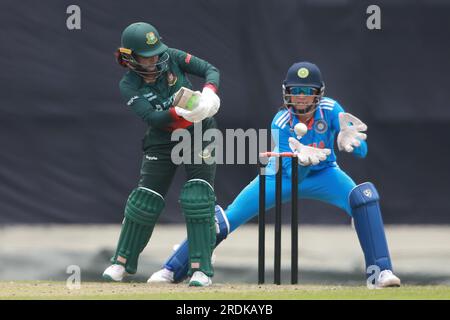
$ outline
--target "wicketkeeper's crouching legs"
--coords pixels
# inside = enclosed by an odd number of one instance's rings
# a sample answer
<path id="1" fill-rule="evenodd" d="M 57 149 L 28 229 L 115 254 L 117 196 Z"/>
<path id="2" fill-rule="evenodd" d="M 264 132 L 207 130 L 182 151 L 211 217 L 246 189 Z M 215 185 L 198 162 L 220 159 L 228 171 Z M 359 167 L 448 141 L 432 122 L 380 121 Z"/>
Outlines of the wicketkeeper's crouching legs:
<path id="1" fill-rule="evenodd" d="M 375 286 L 379 287 L 400 286 L 400 279 L 392 273 L 392 265 L 385 233 L 379 202 L 379 195 L 374 185 L 370 182 L 366 182 L 355 187 L 350 193 L 349 200 L 355 227 L 364 254 L 366 266 L 366 274 L 370 275 L 376 268 L 380 272 L 378 278 L 375 279 Z"/>
<path id="2" fill-rule="evenodd" d="M 125 207 L 125 215 L 115 255 L 110 261 L 114 264 L 119 264 L 124 266 L 127 273 L 132 274 L 136 273 L 139 256 L 148 243 L 158 218 L 164 207 L 164 200 L 162 196 L 153 190 L 142 187 L 138 187 L 131 192 Z"/>
<path id="3" fill-rule="evenodd" d="M 376 265 L 382 270 L 392 270 L 392 266 L 387 243 L 385 235 L 383 222 L 379 205 L 379 196 L 377 191 L 372 183 L 368 182 L 356 186 L 350 193 L 349 199 L 355 226 L 365 258 L 367 268 L 372 265 Z"/>
<path id="4" fill-rule="evenodd" d="M 186 220 L 189 254 L 189 268 L 188 275 L 191 276 L 195 271 L 200 271 L 209 277 L 212 277 L 214 273 L 211 261 L 212 254 L 216 241 L 216 234 L 214 214 L 215 200 L 215 196 L 213 188 L 207 181 L 200 179 L 190 179 L 184 186 L 181 192 L 180 199 L 180 204 Z"/>

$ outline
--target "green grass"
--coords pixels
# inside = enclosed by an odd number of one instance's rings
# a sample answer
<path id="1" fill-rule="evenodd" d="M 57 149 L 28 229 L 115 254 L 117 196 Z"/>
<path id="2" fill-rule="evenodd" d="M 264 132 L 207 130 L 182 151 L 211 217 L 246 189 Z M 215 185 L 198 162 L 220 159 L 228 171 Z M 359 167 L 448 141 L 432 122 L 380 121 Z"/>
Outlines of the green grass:
<path id="1" fill-rule="evenodd" d="M 88 282 L 82 283 L 80 289 L 69 290 L 64 282 L 23 281 L 15 282 L 0 282 L 0 299 L 139 299 L 161 299 L 176 300 L 180 299 L 195 300 L 213 300 L 217 299 L 234 300 L 256 299 L 260 300 L 269 299 L 292 299 L 296 300 L 305 299 L 369 299 L 373 300 L 388 299 L 400 300 L 407 299 L 443 299 L 450 300 L 450 286 L 404 286 L 400 288 L 393 288 L 378 290 L 370 290 L 362 286 L 299 285 L 294 286 L 288 285 L 277 286 L 273 285 L 265 285 L 261 286 L 248 284 L 216 284 L 208 288 L 189 288 L 187 284 L 167 285 L 151 285 L 144 283 L 122 283 Z"/>

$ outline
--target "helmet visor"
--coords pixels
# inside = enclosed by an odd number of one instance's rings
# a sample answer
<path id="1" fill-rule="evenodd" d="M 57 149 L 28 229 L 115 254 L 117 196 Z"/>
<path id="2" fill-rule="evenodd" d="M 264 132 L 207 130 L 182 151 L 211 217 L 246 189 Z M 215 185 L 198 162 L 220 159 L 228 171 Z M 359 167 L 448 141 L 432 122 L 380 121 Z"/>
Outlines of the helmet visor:
<path id="1" fill-rule="evenodd" d="M 308 95 L 314 95 L 317 93 L 317 89 L 316 89 L 312 87 L 291 87 L 290 90 L 291 95 L 301 95 L 299 94 Z"/>

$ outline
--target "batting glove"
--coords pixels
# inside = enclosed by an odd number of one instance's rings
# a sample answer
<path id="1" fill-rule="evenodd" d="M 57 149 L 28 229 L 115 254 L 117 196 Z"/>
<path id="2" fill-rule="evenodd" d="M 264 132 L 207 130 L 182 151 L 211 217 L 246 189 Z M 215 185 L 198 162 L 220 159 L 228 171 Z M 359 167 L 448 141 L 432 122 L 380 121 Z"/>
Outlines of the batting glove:
<path id="1" fill-rule="evenodd" d="M 215 115 L 218 111 L 220 107 L 220 99 L 213 89 L 207 86 L 205 86 L 202 91 L 202 95 L 200 99 L 199 106 L 204 105 L 208 110 L 207 116 L 205 117 L 211 117 Z"/>
<path id="2" fill-rule="evenodd" d="M 196 108 L 192 110 L 187 110 L 183 108 L 176 106 L 174 107 L 177 115 L 182 117 L 191 122 L 196 123 L 200 122 L 207 117 L 209 110 L 208 110 L 206 105 L 201 105 L 200 102 Z M 196 93 L 200 94 L 199 90 Z"/>

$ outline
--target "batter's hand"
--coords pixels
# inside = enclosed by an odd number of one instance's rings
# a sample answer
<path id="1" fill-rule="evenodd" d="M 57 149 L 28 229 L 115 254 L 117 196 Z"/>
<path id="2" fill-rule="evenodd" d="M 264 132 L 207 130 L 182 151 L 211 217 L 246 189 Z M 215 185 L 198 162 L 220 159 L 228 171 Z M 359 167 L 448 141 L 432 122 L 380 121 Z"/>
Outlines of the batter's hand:
<path id="1" fill-rule="evenodd" d="M 349 113 L 341 112 L 339 116 L 340 131 L 337 138 L 337 143 L 339 151 L 353 152 L 354 148 L 361 146 L 361 141 L 366 140 L 367 135 L 362 132 L 367 130 L 367 125 L 362 122 L 361 120 L 354 116 Z"/>
<path id="2" fill-rule="evenodd" d="M 304 166 L 317 165 L 321 161 L 326 160 L 327 156 L 331 154 L 331 150 L 327 148 L 318 148 L 306 146 L 301 143 L 296 139 L 292 137 L 288 139 L 290 148 L 293 152 L 298 153 L 298 160 L 300 165 Z"/>
<path id="3" fill-rule="evenodd" d="M 211 88 L 205 87 L 202 92 L 198 104 L 193 111 L 189 111 L 175 106 L 175 110 L 177 114 L 185 119 L 194 123 L 200 122 L 207 117 L 211 117 L 217 113 L 220 106 L 220 99 Z"/>
<path id="4" fill-rule="evenodd" d="M 189 110 L 176 106 L 174 107 L 177 114 L 177 115 L 182 117 L 191 122 L 195 123 L 200 122 L 207 117 L 208 110 L 206 109 L 204 105 L 202 106 L 201 107 L 200 102 L 193 110 Z M 201 93 L 198 91 L 194 92 L 200 95 Z"/>
<path id="5" fill-rule="evenodd" d="M 199 104 L 199 106 L 204 105 L 207 110 L 208 108 L 208 112 L 206 117 L 211 117 L 215 115 L 218 111 L 220 107 L 220 99 L 216 93 L 212 89 L 208 87 L 204 87 L 202 93 Z"/>

